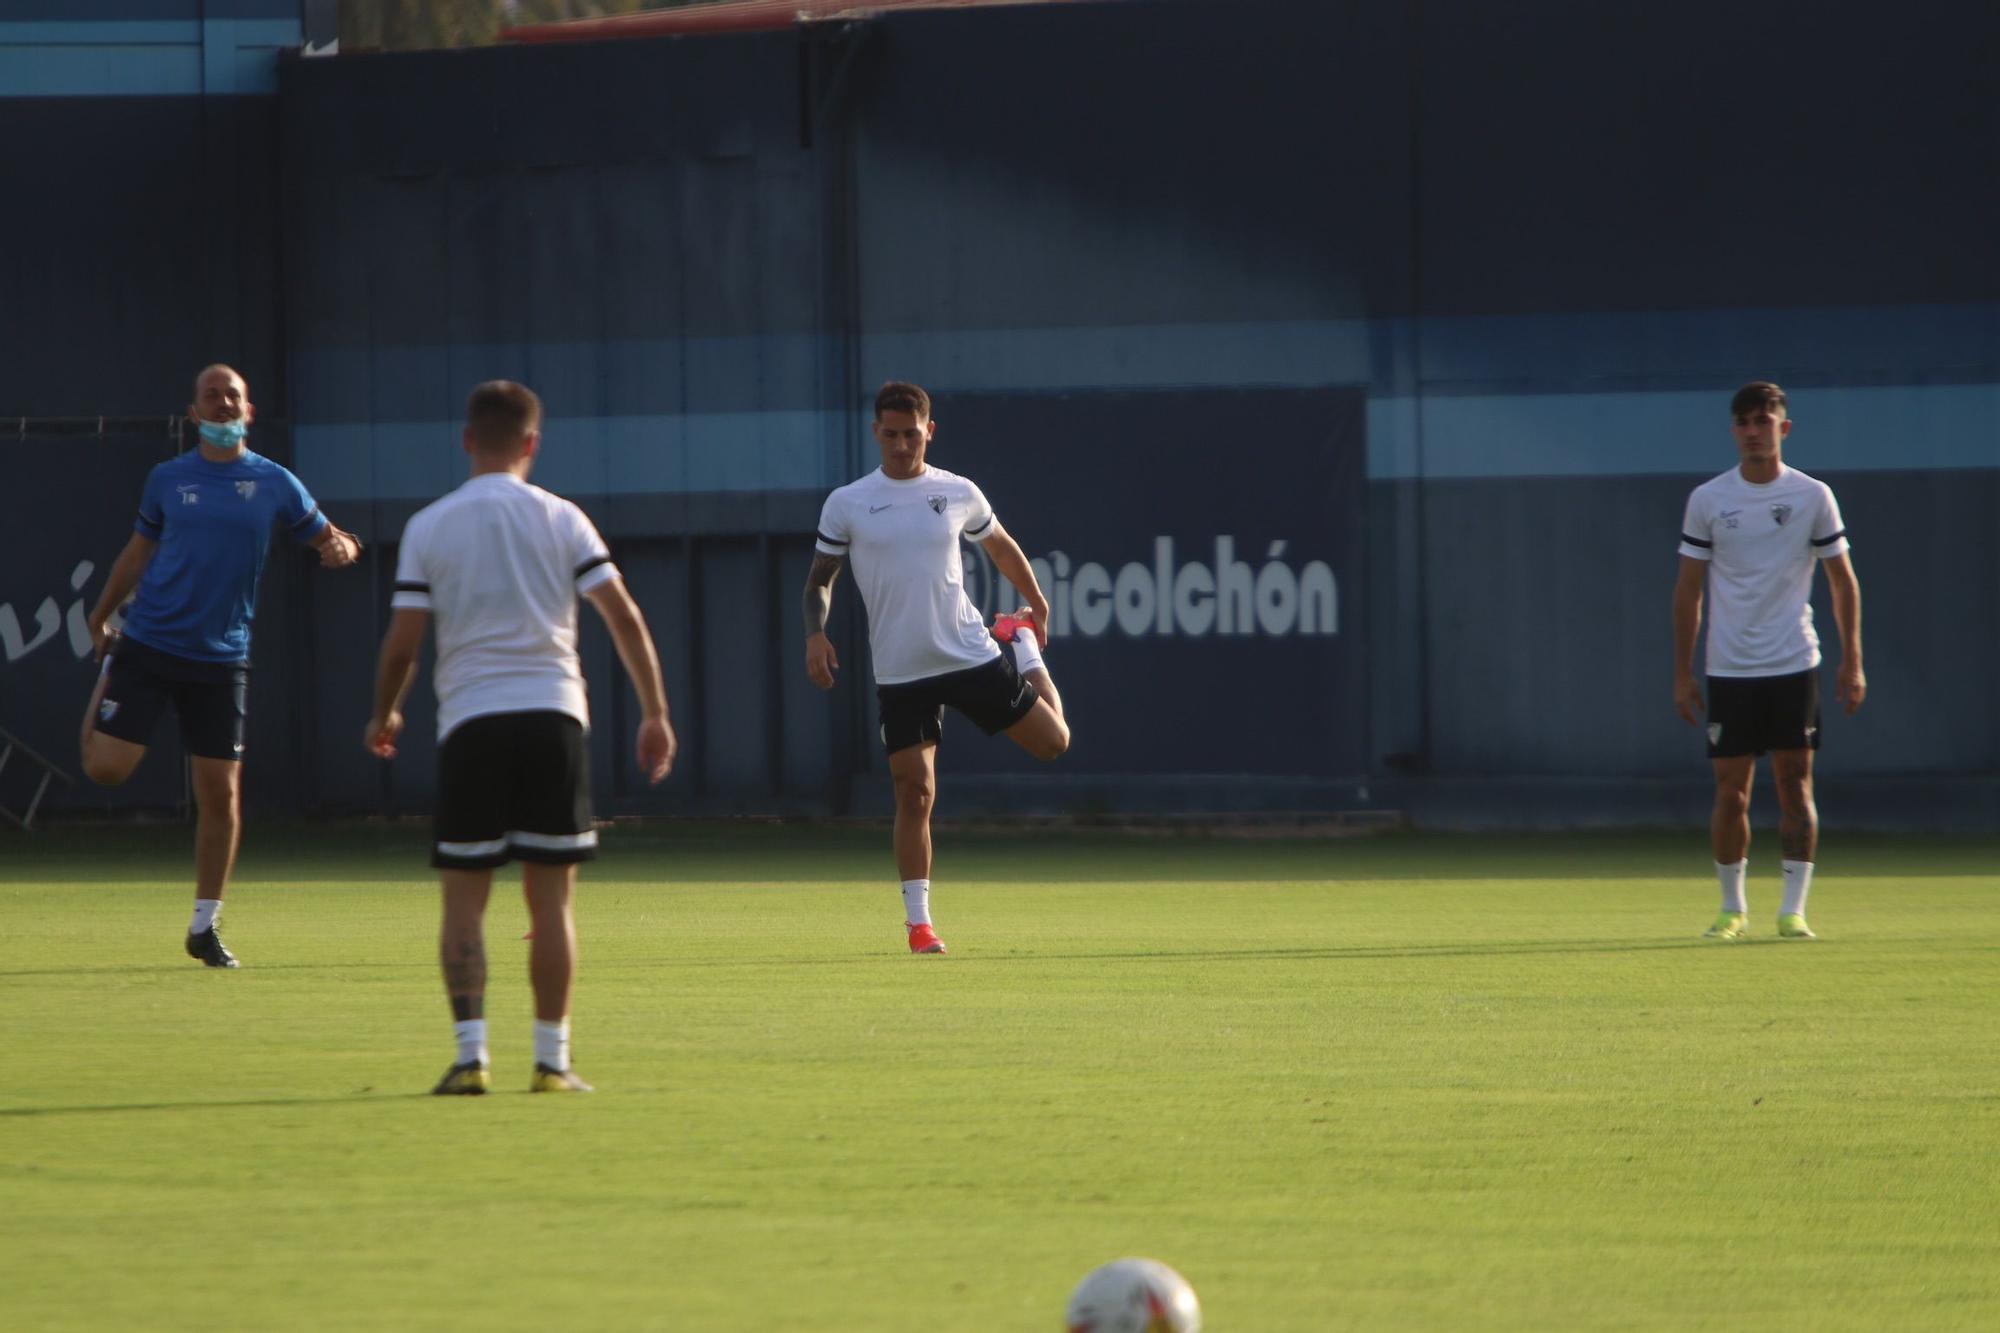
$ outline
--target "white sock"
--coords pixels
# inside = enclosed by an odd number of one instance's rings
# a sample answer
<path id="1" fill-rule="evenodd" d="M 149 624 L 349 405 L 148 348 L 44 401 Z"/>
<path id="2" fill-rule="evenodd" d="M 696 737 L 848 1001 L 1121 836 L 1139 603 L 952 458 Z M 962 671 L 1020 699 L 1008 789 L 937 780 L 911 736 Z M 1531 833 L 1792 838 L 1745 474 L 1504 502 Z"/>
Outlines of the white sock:
<path id="1" fill-rule="evenodd" d="M 1011 643 L 1013 649 L 1015 666 L 1020 674 L 1025 675 L 1036 669 L 1044 669 L 1044 662 L 1039 644 L 1034 634 L 1025 630 L 1018 631 Z"/>
<path id="2" fill-rule="evenodd" d="M 536 1063 L 556 1071 L 566 1071 L 569 1067 L 569 1021 L 565 1019 L 554 1023 L 536 1020 L 534 1024 L 534 1047 Z"/>
<path id="3" fill-rule="evenodd" d="M 901 887 L 902 896 L 905 903 L 905 918 L 908 925 L 931 925 L 928 903 L 930 882 L 927 878 L 903 881 Z"/>
<path id="4" fill-rule="evenodd" d="M 1715 869 L 1721 889 L 1722 912 L 1744 914 L 1747 910 L 1745 883 L 1747 871 L 1747 858 L 1732 864 L 1715 863 Z"/>
<path id="5" fill-rule="evenodd" d="M 222 900 L 197 898 L 194 903 L 193 915 L 189 929 L 191 935 L 203 934 L 214 926 L 222 905 Z"/>
<path id="6" fill-rule="evenodd" d="M 454 1021 L 454 1033 L 457 1044 L 457 1064 L 477 1063 L 483 1065 L 489 1064 L 485 1019 Z"/>
<path id="7" fill-rule="evenodd" d="M 1781 862 L 1783 876 L 1783 886 L 1780 915 L 1804 915 L 1815 863 L 1803 861 L 1785 860 Z"/>

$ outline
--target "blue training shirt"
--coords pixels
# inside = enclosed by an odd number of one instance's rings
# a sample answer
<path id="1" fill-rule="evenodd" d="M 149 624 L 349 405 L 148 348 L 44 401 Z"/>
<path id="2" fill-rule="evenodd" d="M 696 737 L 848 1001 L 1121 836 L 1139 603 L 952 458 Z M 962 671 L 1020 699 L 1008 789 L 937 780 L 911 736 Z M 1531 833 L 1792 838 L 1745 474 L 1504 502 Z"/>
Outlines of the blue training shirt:
<path id="1" fill-rule="evenodd" d="M 256 596 L 274 525 L 282 523 L 301 543 L 315 539 L 329 524 L 302 483 L 284 467 L 247 449 L 232 463 L 209 462 L 197 449 L 155 466 L 145 484 L 134 530 L 159 544 L 125 617 L 122 633 L 150 648 L 201 662 L 240 662 L 248 659 Z"/>

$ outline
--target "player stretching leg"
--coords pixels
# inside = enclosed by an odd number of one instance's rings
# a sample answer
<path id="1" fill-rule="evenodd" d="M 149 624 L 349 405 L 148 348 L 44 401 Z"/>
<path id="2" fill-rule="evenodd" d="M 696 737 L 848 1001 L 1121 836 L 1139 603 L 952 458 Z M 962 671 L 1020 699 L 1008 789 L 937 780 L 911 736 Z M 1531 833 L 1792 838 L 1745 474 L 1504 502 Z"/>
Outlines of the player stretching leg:
<path id="1" fill-rule="evenodd" d="M 1708 749 L 1717 786 L 1711 829 L 1722 911 L 1703 937 L 1735 941 L 1747 931 L 1746 870 L 1750 831 L 1748 812 L 1757 756 L 1769 752 L 1779 799 L 1783 881 L 1777 928 L 1781 940 L 1813 939 L 1804 914 L 1816 857 L 1817 823 L 1812 774 L 1813 757 L 1821 742 L 1817 671 L 1821 658 L 1809 602 L 1816 556 L 1826 570 L 1842 646 L 1835 696 L 1850 716 L 1867 694 L 1862 662 L 1860 595 L 1838 506 L 1829 486 L 1782 463 L 1781 447 L 1792 426 L 1785 394 L 1775 383 L 1755 382 L 1737 391 L 1730 408 L 1740 464 L 1694 489 L 1686 509 L 1673 605 L 1676 709 L 1695 726 L 1705 705 L 1694 672 L 1694 649 L 1707 592 Z"/>
<path id="2" fill-rule="evenodd" d="M 281 523 L 293 539 L 316 549 L 326 569 L 354 563 L 361 544 L 325 518 L 297 476 L 246 446 L 255 411 L 246 381 L 229 366 L 216 364 L 199 372 L 187 416 L 200 433 L 197 448 L 155 467 L 145 483 L 133 534 L 114 565 L 86 623 L 103 666 L 82 722 L 80 745 L 83 771 L 100 786 L 121 786 L 144 758 L 157 721 L 170 706 L 177 714 L 191 768 L 197 813 L 195 902 L 184 950 L 208 968 L 235 968 L 239 962 L 221 941 L 217 923 L 241 833 L 241 775 L 248 704 L 251 621 L 272 531 Z M 133 599 L 120 633 L 110 633 L 107 622 L 130 595 Z"/>
<path id="3" fill-rule="evenodd" d="M 401 710 L 430 621 L 436 620 L 439 753 L 434 865 L 440 872 L 443 902 L 439 957 L 454 1021 L 457 1057 L 433 1091 L 442 1095 L 484 1094 L 490 1086 L 484 1007 L 487 968 L 482 926 L 494 869 L 513 859 L 523 863 L 523 888 L 533 924 L 530 972 L 536 1014 L 531 1092 L 591 1092 L 570 1067 L 569 1004 L 576 961 L 572 903 L 578 863 L 595 857 L 598 839 L 589 810 L 586 691 L 577 653 L 577 597 L 587 598 L 604 620 L 641 705 L 635 750 L 640 770 L 654 784 L 666 777 L 677 747 L 653 641 L 597 530 L 575 504 L 526 482 L 540 449 L 541 402 L 527 387 L 493 380 L 472 393 L 461 443 L 472 461 L 469 481 L 410 518 L 401 546 L 390 625 L 382 645 L 366 748 L 392 759 L 403 723 Z"/>
<path id="4" fill-rule="evenodd" d="M 881 727 L 895 793 L 894 846 L 902 893 L 908 948 L 914 953 L 945 953 L 929 914 L 932 856 L 930 818 L 936 791 L 936 754 L 947 704 L 990 735 L 1002 732 L 1033 756 L 1050 761 L 1067 751 L 1071 735 L 1039 647 L 1049 608 L 1025 555 L 1000 525 L 981 490 L 972 481 L 927 464 L 925 455 L 936 430 L 927 393 L 913 384 L 890 382 L 877 394 L 873 430 L 883 460 L 880 469 L 833 492 L 823 508 L 814 560 L 803 595 L 807 675 L 821 689 L 832 689 L 839 659 L 825 631 L 834 583 L 843 565 L 852 562 L 868 619 Z M 960 540 L 976 541 L 1029 604 L 1013 617 L 1002 617 L 991 632 L 963 591 Z"/>

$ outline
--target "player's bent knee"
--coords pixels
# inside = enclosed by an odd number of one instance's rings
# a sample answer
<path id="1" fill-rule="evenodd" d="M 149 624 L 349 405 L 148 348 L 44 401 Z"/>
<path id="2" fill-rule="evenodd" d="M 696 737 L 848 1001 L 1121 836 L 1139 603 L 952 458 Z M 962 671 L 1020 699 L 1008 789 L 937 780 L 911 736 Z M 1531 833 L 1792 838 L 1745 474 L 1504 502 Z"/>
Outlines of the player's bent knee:
<path id="1" fill-rule="evenodd" d="M 144 747 L 122 742 L 109 744 L 108 738 L 93 735 L 84 745 L 80 758 L 85 777 L 98 786 L 115 787 L 124 784 L 133 775 L 146 752 Z"/>
<path id="2" fill-rule="evenodd" d="M 87 755 L 83 761 L 83 769 L 86 777 L 94 784 L 105 787 L 116 787 L 125 783 L 136 769 L 136 765 L 99 756 Z"/>
<path id="3" fill-rule="evenodd" d="M 1033 751 L 1036 757 L 1044 761 L 1052 761 L 1062 756 L 1070 747 L 1070 732 L 1066 725 L 1059 722 L 1053 732 L 1045 737 L 1041 746 Z"/>

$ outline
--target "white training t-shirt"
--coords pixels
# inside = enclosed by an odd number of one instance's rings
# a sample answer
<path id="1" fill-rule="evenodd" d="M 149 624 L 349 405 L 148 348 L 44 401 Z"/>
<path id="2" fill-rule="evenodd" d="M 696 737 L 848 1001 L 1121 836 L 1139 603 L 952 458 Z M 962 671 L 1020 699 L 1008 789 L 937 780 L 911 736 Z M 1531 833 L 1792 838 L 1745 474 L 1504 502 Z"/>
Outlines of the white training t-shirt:
<path id="1" fill-rule="evenodd" d="M 891 480 L 880 469 L 831 493 L 823 508 L 815 549 L 827 555 L 846 556 L 867 611 L 875 677 L 878 684 L 898 684 L 982 665 L 1001 655 L 981 615 L 964 593 L 960 541 L 981 541 L 994 531 L 995 515 L 983 494 L 971 480 L 929 465 L 924 472 L 909 480 Z"/>
<path id="2" fill-rule="evenodd" d="M 577 596 L 618 575 L 601 536 L 577 505 L 505 472 L 478 475 L 411 517 L 402 538 L 392 607 L 425 610 L 435 617 L 439 741 L 470 717 L 522 711 L 559 711 L 589 726 L 587 696 L 577 651 Z"/>
<path id="3" fill-rule="evenodd" d="M 1770 483 L 1751 484 L 1734 468 L 1698 486 L 1691 492 L 1684 520 L 1680 554 L 1709 562 L 1706 675 L 1722 677 L 1756 677 L 1792 674 L 1816 668 L 1821 658 L 1809 600 L 1816 558 L 1832 558 L 1850 549 L 1835 498 L 1829 486 L 1806 474 L 1780 464 L 1780 474 Z"/>

